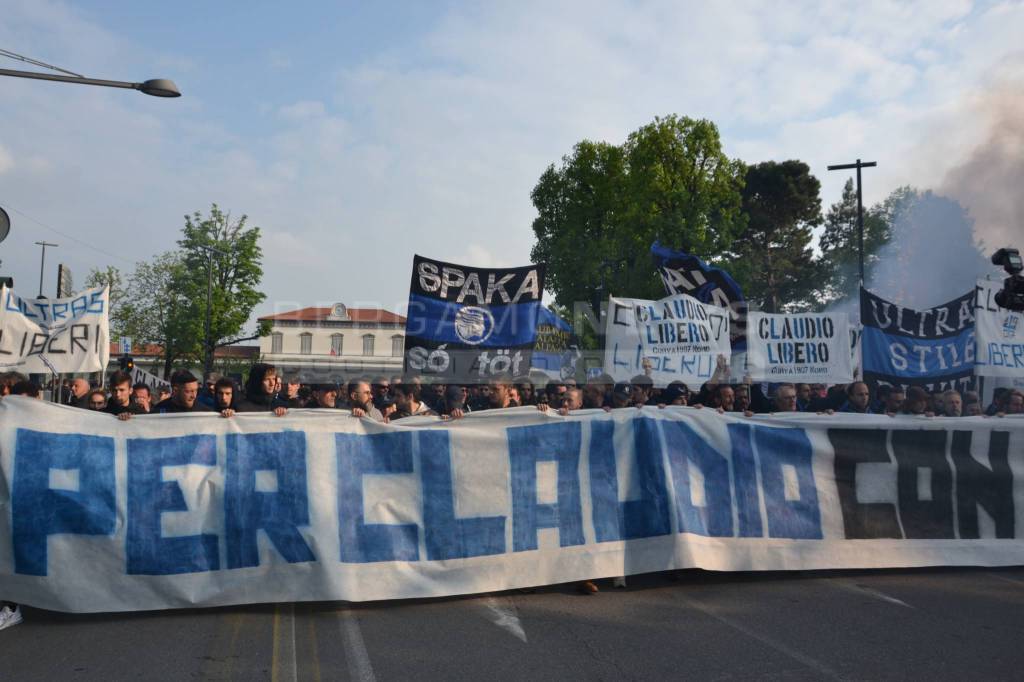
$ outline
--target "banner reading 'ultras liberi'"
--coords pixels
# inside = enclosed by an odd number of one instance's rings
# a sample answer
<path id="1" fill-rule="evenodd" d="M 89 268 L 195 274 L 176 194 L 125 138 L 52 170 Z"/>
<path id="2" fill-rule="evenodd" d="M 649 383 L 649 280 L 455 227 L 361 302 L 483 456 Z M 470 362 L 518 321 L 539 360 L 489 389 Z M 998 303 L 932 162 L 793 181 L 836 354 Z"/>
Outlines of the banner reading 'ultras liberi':
<path id="1" fill-rule="evenodd" d="M 545 265 L 540 264 L 504 269 L 479 268 L 436 261 L 416 255 L 414 259 L 406 326 L 404 368 L 407 373 L 420 374 L 463 383 L 479 383 L 499 374 L 524 375 L 529 372 L 544 284 Z"/>

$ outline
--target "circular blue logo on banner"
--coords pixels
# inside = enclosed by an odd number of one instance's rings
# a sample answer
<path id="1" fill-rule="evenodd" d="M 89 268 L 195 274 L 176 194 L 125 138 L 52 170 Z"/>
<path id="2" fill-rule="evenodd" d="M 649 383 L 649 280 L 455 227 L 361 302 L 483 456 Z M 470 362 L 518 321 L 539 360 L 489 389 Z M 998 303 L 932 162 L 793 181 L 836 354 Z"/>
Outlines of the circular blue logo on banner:
<path id="1" fill-rule="evenodd" d="M 495 325 L 493 316 L 488 309 L 474 306 L 467 306 L 460 309 L 456 315 L 454 325 L 457 336 L 464 342 L 471 345 L 477 345 L 485 341 L 491 336 Z"/>

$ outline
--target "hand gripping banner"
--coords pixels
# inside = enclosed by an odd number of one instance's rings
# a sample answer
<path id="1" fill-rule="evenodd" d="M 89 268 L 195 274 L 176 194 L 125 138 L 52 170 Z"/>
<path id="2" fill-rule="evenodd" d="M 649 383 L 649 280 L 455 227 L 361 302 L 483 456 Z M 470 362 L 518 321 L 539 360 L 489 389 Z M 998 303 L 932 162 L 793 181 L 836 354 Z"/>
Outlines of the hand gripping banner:
<path id="1" fill-rule="evenodd" d="M 442 380 L 463 383 L 484 383 L 495 375 L 508 374 L 519 376 L 528 374 L 531 364 L 531 354 L 536 338 L 539 312 L 544 283 L 545 266 L 541 264 L 509 269 L 484 269 L 435 261 L 416 255 L 414 260 L 407 315 L 404 368 L 406 373 L 436 377 Z"/>
<path id="2" fill-rule="evenodd" d="M 1024 564 L 1024 418 L 896 418 L 849 415 L 746 419 L 686 407 L 583 411 L 564 417 L 527 408 L 480 413 L 449 423 L 422 416 L 384 425 L 328 410 L 293 411 L 283 417 L 198 415 L 138 416 L 124 423 L 108 415 L 9 396 L 0 402 L 0 599 L 61 611 L 96 612 L 306 600 L 371 600 L 456 595 L 690 567 L 718 570 L 785 570 L 952 565 L 991 566 Z"/>

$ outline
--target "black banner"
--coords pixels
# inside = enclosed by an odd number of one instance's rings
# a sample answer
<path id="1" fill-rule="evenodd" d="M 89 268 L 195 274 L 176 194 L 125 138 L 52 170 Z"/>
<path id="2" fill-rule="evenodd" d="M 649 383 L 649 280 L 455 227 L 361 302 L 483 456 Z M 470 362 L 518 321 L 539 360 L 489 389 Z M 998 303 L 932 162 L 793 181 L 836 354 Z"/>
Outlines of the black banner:
<path id="1" fill-rule="evenodd" d="M 525 375 L 529 372 L 544 284 L 545 265 L 540 264 L 508 269 L 477 268 L 432 260 L 416 255 L 414 259 L 407 318 L 404 366 L 406 373 L 434 377 L 447 381 L 462 383 L 483 383 L 497 374 Z"/>

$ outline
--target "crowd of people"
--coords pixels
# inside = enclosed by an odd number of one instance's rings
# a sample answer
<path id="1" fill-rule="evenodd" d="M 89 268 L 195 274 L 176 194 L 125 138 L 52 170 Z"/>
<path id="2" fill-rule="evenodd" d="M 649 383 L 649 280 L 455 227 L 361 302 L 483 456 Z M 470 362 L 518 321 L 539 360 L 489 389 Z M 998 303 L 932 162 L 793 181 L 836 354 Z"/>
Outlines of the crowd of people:
<path id="1" fill-rule="evenodd" d="M 423 380 L 420 376 L 360 377 L 345 383 L 305 383 L 299 375 L 279 372 L 272 364 L 253 364 L 244 386 L 216 373 L 207 373 L 202 382 L 188 369 L 172 373 L 169 389 L 156 390 L 143 383 L 133 383 L 130 374 L 118 371 L 111 374 L 105 388 L 94 388 L 84 377 L 66 380 L 66 405 L 103 412 L 125 420 L 140 414 L 216 412 L 227 418 L 239 413 L 272 412 L 279 416 L 297 408 L 345 410 L 356 416 L 387 422 L 411 416 L 432 415 L 452 419 L 483 410 L 528 406 L 567 412 L 582 409 L 611 409 L 668 405 L 700 407 L 747 415 L 786 412 L 943 416 L 999 416 L 1024 413 L 1024 392 L 997 387 L 991 403 L 984 407 L 978 392 L 950 390 L 929 392 L 920 387 L 877 386 L 873 392 L 865 382 L 829 386 L 822 384 L 772 384 L 707 382 L 694 392 L 681 381 L 657 387 L 646 373 L 636 376 L 629 382 L 617 382 L 606 373 L 595 376 L 580 384 L 573 380 L 550 380 L 538 385 L 526 377 L 498 376 L 483 384 L 448 384 Z M 41 387 L 15 371 L 0 375 L 0 395 L 42 396 Z"/>

